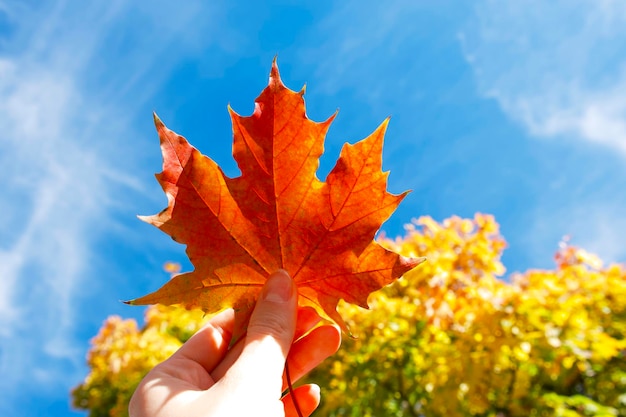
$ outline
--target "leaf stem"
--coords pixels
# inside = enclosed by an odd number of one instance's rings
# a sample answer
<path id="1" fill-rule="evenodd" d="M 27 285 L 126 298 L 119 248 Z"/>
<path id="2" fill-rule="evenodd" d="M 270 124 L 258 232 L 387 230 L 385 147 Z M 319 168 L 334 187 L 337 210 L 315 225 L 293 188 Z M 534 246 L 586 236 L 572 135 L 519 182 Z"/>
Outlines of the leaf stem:
<path id="1" fill-rule="evenodd" d="M 298 417 L 303 417 L 303 415 L 300 409 L 293 387 L 289 371 L 289 366 L 287 362 L 285 364 L 285 373 L 288 386 L 288 389 L 292 396 L 292 400 L 294 405 L 294 407 L 297 413 Z"/>

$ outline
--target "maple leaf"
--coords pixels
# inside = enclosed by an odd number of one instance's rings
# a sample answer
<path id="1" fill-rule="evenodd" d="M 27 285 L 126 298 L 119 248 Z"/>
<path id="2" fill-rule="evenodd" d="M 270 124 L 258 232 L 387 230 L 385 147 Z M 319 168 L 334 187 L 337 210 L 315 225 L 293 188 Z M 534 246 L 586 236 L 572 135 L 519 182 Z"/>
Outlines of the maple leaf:
<path id="1" fill-rule="evenodd" d="M 285 269 L 293 278 L 299 293 L 299 304 L 313 306 L 322 316 L 332 319 L 348 332 L 347 326 L 335 309 L 340 299 L 368 309 L 367 295 L 394 281 L 424 259 L 405 258 L 380 246 L 374 239 L 381 224 L 389 217 L 406 194 L 394 195 L 386 191 L 388 173 L 381 172 L 383 138 L 388 120 L 384 121 L 370 136 L 353 145 L 345 144 L 336 165 L 323 183 L 316 176 L 325 136 L 334 116 L 321 123 L 311 121 L 305 114 L 304 89 L 297 93 L 284 87 L 274 60 L 268 85 L 257 99 L 252 116 L 242 117 L 229 108 L 234 132 L 233 155 L 241 171 L 241 177 L 228 178 L 216 163 L 191 146 L 185 138 L 168 129 L 155 114 L 155 120 L 164 160 L 162 172 L 156 176 L 168 198 L 168 206 L 160 214 L 140 218 L 156 226 L 180 243 L 187 245 L 186 251 L 195 270 L 177 275 L 155 292 L 127 302 L 136 305 L 160 303 L 168 305 L 179 304 L 187 308 L 200 308 L 209 314 L 232 306 L 235 310 L 235 335 L 243 332 L 261 289 L 270 274 L 280 268 Z"/>

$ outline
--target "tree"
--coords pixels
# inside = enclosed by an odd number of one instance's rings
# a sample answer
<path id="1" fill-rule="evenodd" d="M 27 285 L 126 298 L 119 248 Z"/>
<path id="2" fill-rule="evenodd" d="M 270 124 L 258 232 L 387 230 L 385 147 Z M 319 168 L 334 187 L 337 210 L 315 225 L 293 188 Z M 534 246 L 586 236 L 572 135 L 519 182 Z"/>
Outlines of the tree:
<path id="1" fill-rule="evenodd" d="M 605 416 L 626 415 L 626 270 L 618 265 L 603 267 L 599 259 L 583 250 L 564 244 L 556 254 L 556 269 L 547 271 L 534 270 L 511 276 L 509 282 L 501 279 L 505 271 L 500 259 L 506 245 L 492 216 L 478 214 L 472 219 L 451 218 L 439 223 L 428 217 L 423 217 L 408 226 L 406 236 L 393 240 L 382 238 L 381 243 L 409 257 L 427 256 L 429 260 L 394 284 L 370 296 L 371 311 L 343 303 L 339 311 L 357 335 L 356 339 L 346 338 L 340 351 L 314 371 L 309 379 L 322 385 L 324 402 L 317 414 L 333 416 Z M 93 340 L 88 360 L 91 371 L 84 382 L 71 393 L 76 407 L 90 410 L 90 416 L 125 416 L 127 403 L 135 387 L 146 372 L 168 356 L 200 327 L 203 321 L 202 313 L 169 307 L 154 306 L 147 308 L 145 324 L 141 330 L 135 321 L 110 317 Z"/>
<path id="2" fill-rule="evenodd" d="M 375 294 L 371 299 L 372 312 L 365 312 L 344 304 L 342 312 L 360 335 L 359 339 L 346 340 L 343 347 L 326 366 L 317 369 L 312 378 L 327 386 L 324 405 L 319 414 L 333 416 L 598 416 L 626 415 L 626 342 L 624 338 L 626 322 L 626 272 L 619 266 L 604 268 L 595 256 L 565 244 L 556 255 L 557 268 L 550 271 L 533 270 L 511 276 L 511 283 L 498 279 L 505 272 L 500 257 L 505 244 L 498 232 L 498 226 L 491 216 L 478 215 L 472 220 L 453 217 L 440 224 L 425 216 L 410 226 L 406 237 L 385 242 L 404 255 L 428 257 L 428 262 L 405 275 L 401 281 Z"/>

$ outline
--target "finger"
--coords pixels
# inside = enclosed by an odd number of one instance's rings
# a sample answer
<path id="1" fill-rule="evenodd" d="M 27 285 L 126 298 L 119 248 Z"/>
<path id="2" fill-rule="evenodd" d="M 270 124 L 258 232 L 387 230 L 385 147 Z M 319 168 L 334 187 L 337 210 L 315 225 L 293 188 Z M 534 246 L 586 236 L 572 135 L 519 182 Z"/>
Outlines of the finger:
<path id="1" fill-rule="evenodd" d="M 244 346 L 245 339 L 240 338 L 235 345 L 230 348 L 227 353 L 223 360 L 217 365 L 211 374 L 212 378 L 216 381 L 218 381 L 223 378 L 226 373 L 233 365 L 240 356 Z"/>
<path id="2" fill-rule="evenodd" d="M 269 394 L 281 391 L 282 377 L 285 361 L 292 343 L 295 331 L 296 322 L 297 292 L 295 285 L 286 271 L 280 270 L 270 276 L 263 289 L 259 300 L 251 317 L 241 354 L 237 360 L 224 376 L 223 380 L 244 381 L 256 390 L 260 388 Z"/>
<path id="3" fill-rule="evenodd" d="M 193 361 L 199 364 L 210 374 L 225 356 L 231 339 L 234 322 L 234 311 L 230 309 L 222 312 L 214 317 L 175 352 L 169 360 L 175 360 L 184 359 Z"/>
<path id="4" fill-rule="evenodd" d="M 316 312 L 314 308 L 306 306 L 307 307 L 300 307 L 298 308 L 296 328 L 294 338 L 294 340 L 297 340 L 312 329 L 316 325 L 321 321 L 320 315 Z"/>
<path id="5" fill-rule="evenodd" d="M 295 397 L 299 408 L 303 416 L 310 416 L 318 406 L 320 402 L 320 391 L 319 386 L 312 384 L 304 385 L 297 388 L 292 392 L 288 393 L 282 400 L 284 404 L 285 412 L 285 417 L 299 417 L 293 401 L 295 395 Z"/>
<path id="6" fill-rule="evenodd" d="M 308 334 L 296 342 L 292 346 L 287 360 L 291 378 L 293 383 L 317 366 L 324 360 L 333 354 L 338 350 L 341 343 L 341 332 L 336 326 L 330 325 L 324 325 L 313 330 Z M 287 388 L 286 377 L 283 380 L 283 390 Z"/>
<path id="7" fill-rule="evenodd" d="M 312 307 L 298 307 L 296 327 L 294 339 L 295 341 L 310 331 L 313 327 L 319 323 L 321 319 L 317 312 Z M 245 338 L 241 338 L 235 345 L 230 348 L 223 360 L 215 368 L 211 374 L 212 378 L 216 381 L 220 380 L 238 358 L 243 350 Z"/>
<path id="8" fill-rule="evenodd" d="M 155 415 L 165 410 L 167 406 L 165 399 L 174 397 L 181 393 L 199 389 L 207 389 L 214 384 L 210 377 L 211 371 L 226 353 L 229 345 L 234 323 L 234 310 L 227 310 L 212 318 L 207 324 L 196 333 L 168 359 L 151 370 L 147 376 L 143 379 L 130 400 L 129 407 L 130 415 Z M 163 402 L 157 399 L 162 394 Z"/>

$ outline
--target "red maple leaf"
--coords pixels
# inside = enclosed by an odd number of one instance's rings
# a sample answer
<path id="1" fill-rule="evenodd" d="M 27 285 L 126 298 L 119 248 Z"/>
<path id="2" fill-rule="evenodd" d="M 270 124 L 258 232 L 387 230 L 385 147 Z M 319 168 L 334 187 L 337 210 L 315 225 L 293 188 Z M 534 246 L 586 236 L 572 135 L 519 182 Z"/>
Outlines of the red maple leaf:
<path id="1" fill-rule="evenodd" d="M 316 176 L 325 136 L 334 116 L 321 124 L 306 118 L 303 91 L 296 93 L 283 86 L 275 61 L 271 70 L 269 84 L 257 99 L 254 113 L 248 117 L 240 116 L 230 109 L 234 134 L 233 155 L 241 171 L 241 177 L 228 178 L 216 163 L 191 146 L 186 139 L 170 130 L 154 115 L 164 160 L 162 171 L 157 178 L 168 198 L 168 207 L 159 214 L 142 218 L 187 246 L 187 253 L 195 269 L 174 277 L 156 292 L 128 302 L 132 304 L 178 304 L 188 308 L 200 308 L 209 313 L 233 306 L 236 312 L 235 334 L 244 330 L 262 286 L 269 275 L 280 268 L 287 270 L 298 287 L 300 305 L 309 305 L 347 330 L 346 325 L 336 310 L 339 299 L 367 308 L 368 295 L 393 281 L 423 261 L 403 257 L 380 246 L 374 239 L 379 227 L 392 213 L 406 194 L 394 195 L 386 192 L 387 174 L 381 171 L 383 138 L 387 123 L 387 119 L 368 137 L 353 145 L 345 144 L 336 165 L 323 183 Z"/>

